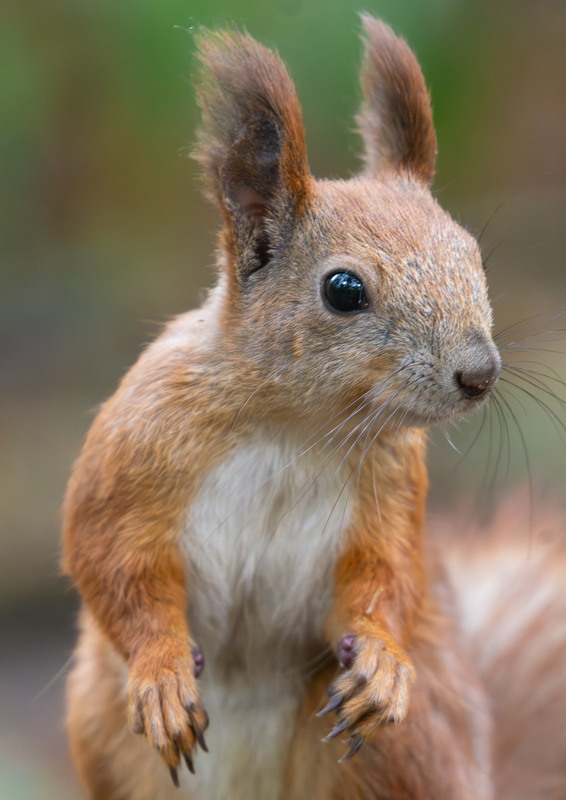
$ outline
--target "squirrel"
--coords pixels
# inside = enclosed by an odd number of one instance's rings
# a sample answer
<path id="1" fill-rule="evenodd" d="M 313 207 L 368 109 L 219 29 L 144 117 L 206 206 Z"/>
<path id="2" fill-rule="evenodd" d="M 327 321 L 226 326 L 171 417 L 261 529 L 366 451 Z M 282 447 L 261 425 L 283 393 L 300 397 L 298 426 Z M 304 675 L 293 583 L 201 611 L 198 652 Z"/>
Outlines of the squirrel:
<path id="1" fill-rule="evenodd" d="M 200 308 L 178 316 L 144 352 L 96 417 L 71 476 L 64 506 L 64 566 L 82 596 L 81 632 L 68 685 L 68 728 L 72 755 L 87 797 L 97 800 L 164 800 L 183 797 L 201 800 L 489 800 L 495 796 L 492 762 L 494 723 L 489 693 L 464 643 L 445 569 L 425 534 L 427 428 L 484 405 L 498 379 L 502 361 L 492 338 L 492 316 L 478 243 L 439 206 L 430 192 L 437 147 L 429 97 L 419 65 L 407 44 L 382 22 L 363 15 L 366 47 L 361 76 L 363 103 L 357 119 L 365 147 L 364 170 L 349 180 L 317 180 L 309 173 L 300 104 L 281 59 L 243 32 L 203 32 L 198 36 L 201 70 L 197 85 L 203 123 L 196 150 L 210 196 L 220 208 L 223 221 L 218 250 L 219 281 Z"/>

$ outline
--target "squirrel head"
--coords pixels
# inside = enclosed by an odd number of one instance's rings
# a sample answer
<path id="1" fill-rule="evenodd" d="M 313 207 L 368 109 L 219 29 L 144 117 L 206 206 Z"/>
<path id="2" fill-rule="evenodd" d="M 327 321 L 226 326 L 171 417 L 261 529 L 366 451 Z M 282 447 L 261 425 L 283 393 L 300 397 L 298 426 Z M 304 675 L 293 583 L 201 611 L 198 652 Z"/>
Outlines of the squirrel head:
<path id="1" fill-rule="evenodd" d="M 242 373 L 253 374 L 258 390 L 249 408 L 268 405 L 270 414 L 331 417 L 357 401 L 379 414 L 383 426 L 420 425 L 446 420 L 481 403 L 498 378 L 501 360 L 491 337 L 492 315 L 477 241 L 438 206 L 430 191 L 436 156 L 436 141 L 429 98 L 419 65 L 407 44 L 382 23 L 365 15 L 366 53 L 360 76 L 364 98 L 358 121 L 365 147 L 365 165 L 360 175 L 348 180 L 315 180 L 308 169 L 300 105 L 292 82 L 280 58 L 243 33 L 207 33 L 200 36 L 201 73 L 198 89 L 203 121 L 195 156 L 203 168 L 208 191 L 220 207 L 224 221 L 219 251 L 221 273 L 222 319 L 218 344 L 237 362 Z"/>

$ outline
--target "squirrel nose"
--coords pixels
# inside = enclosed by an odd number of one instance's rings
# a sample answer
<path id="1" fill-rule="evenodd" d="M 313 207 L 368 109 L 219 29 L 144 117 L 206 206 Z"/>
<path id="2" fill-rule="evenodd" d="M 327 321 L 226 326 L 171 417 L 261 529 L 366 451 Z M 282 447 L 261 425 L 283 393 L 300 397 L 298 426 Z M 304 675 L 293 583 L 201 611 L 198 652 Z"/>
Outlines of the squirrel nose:
<path id="1" fill-rule="evenodd" d="M 479 397 L 495 384 L 499 376 L 501 368 L 501 363 L 499 357 L 493 357 L 485 365 L 478 369 L 464 370 L 455 372 L 455 378 L 456 382 L 465 395 L 470 398 L 474 398 Z"/>

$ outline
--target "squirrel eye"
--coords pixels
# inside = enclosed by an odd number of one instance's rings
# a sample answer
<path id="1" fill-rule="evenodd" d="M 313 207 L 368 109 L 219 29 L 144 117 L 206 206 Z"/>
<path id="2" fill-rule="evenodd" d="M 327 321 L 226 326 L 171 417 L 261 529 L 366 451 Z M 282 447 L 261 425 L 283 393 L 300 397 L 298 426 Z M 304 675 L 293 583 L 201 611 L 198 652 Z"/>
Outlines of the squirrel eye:
<path id="1" fill-rule="evenodd" d="M 356 276 L 350 273 L 342 272 L 337 272 L 327 277 L 324 286 L 324 290 L 325 298 L 332 309 L 341 312 L 348 312 L 359 311 L 367 308 L 369 304 L 362 281 Z"/>

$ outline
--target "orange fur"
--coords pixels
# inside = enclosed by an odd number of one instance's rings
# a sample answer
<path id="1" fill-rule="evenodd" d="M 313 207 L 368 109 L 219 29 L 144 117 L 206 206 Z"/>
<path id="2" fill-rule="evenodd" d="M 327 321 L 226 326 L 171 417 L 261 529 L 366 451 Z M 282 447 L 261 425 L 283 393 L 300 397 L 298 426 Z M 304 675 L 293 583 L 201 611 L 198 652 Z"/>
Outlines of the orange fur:
<path id="1" fill-rule="evenodd" d="M 409 47 L 382 23 L 366 15 L 363 19 L 369 42 L 362 74 L 362 85 L 366 101 L 357 119 L 366 145 L 366 171 L 372 176 L 388 169 L 395 171 L 405 169 L 416 176 L 426 184 L 430 184 L 433 177 L 436 158 L 436 137 L 430 113 L 430 102 L 422 74 Z"/>
<path id="2" fill-rule="evenodd" d="M 99 800 L 173 798 L 180 780 L 183 796 L 211 800 L 339 799 L 491 799 L 489 706 L 452 617 L 452 602 L 442 570 L 428 554 L 423 527 L 427 486 L 424 427 L 475 407 L 487 397 L 499 371 L 500 360 L 491 338 L 491 313 L 477 243 L 442 211 L 429 193 L 436 148 L 429 102 L 418 65 L 407 46 L 382 24 L 365 17 L 368 46 L 362 80 L 366 100 L 359 119 L 367 148 L 367 171 L 349 181 L 315 181 L 308 171 L 299 102 L 281 60 L 243 33 L 201 36 L 203 128 L 197 152 L 210 193 L 220 205 L 224 221 L 219 252 L 220 281 L 201 309 L 174 320 L 140 358 L 95 420 L 69 484 L 65 508 L 65 564 L 85 604 L 76 666 L 69 682 L 69 726 L 72 752 L 88 796 Z M 332 275 L 356 276 L 365 298 L 350 311 L 333 306 L 328 287 Z M 336 725 L 314 716 L 328 690 Z M 204 650 L 204 676 L 195 678 L 195 648 Z M 335 763 L 346 752 L 337 735 L 346 737 L 352 762 Z M 202 751 L 209 712 L 211 754 Z M 182 757 L 196 776 L 178 772 Z"/>

